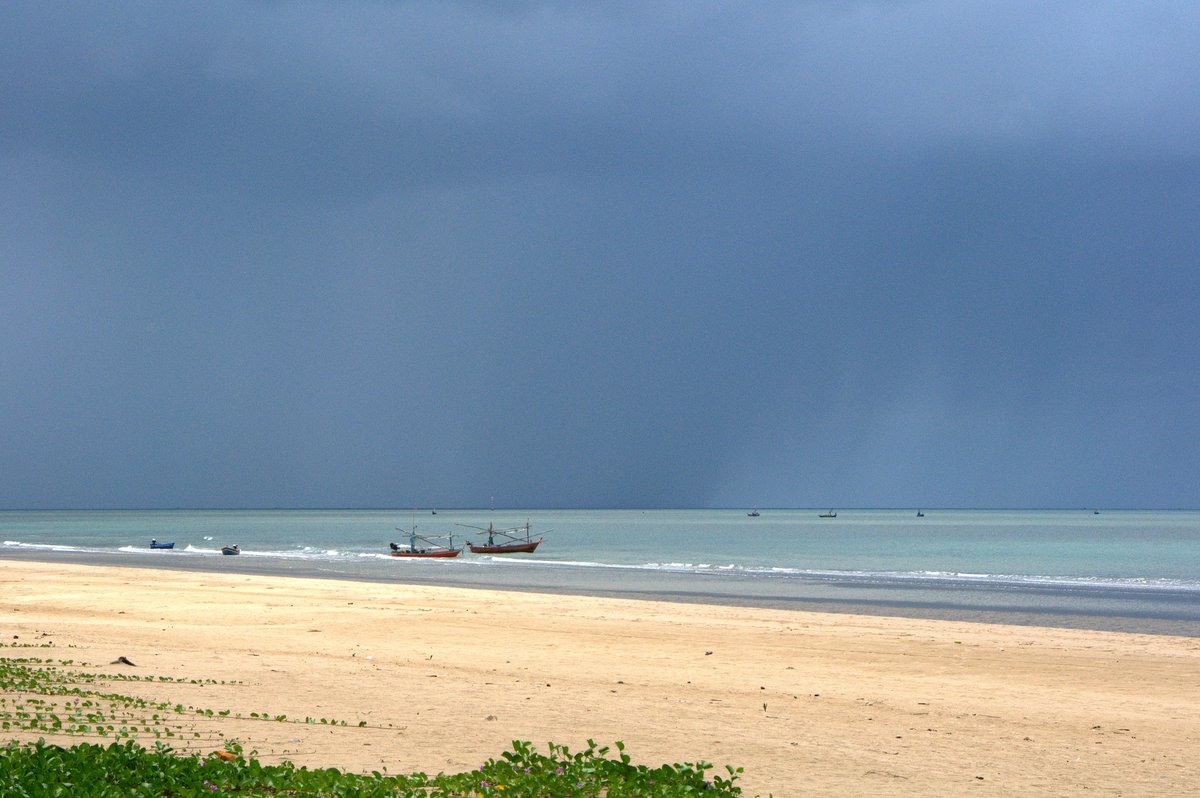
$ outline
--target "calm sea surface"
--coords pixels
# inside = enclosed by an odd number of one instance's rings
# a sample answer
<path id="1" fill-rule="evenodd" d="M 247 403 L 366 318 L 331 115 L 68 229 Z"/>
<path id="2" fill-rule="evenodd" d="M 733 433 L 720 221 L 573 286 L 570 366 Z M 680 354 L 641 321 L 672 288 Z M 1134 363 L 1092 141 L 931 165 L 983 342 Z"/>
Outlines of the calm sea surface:
<path id="1" fill-rule="evenodd" d="M 426 510 L 79 511 L 0 511 L 0 557 L 466 586 L 1004 622 L 1200 636 L 1200 511 L 1016 511 L 912 510 L 838 510 L 836 518 L 819 518 L 823 510 L 762 510 L 758 518 L 742 510 Z M 413 524 L 421 535 L 455 535 L 455 545 L 478 539 L 472 526 L 514 527 L 528 521 L 546 540 L 535 554 L 500 556 L 466 554 L 447 560 L 413 560 L 388 557 L 388 542 L 404 542 Z M 150 539 L 176 542 L 174 551 L 150 551 Z M 240 544 L 241 557 L 221 557 L 221 545 Z"/>

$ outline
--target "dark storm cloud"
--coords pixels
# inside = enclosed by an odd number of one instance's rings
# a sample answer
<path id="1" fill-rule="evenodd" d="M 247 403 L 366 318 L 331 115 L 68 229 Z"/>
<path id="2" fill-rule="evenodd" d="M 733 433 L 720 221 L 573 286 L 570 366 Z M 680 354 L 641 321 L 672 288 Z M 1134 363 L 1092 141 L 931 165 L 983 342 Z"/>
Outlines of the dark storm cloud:
<path id="1" fill-rule="evenodd" d="M 3 470 L 10 488 L 0 505 L 336 505 L 501 504 L 642 505 L 747 504 L 1194 505 L 1196 394 L 1200 172 L 1196 11 L 1184 4 L 791 3 L 732 9 L 721 4 L 231 3 L 10 5 L 0 12 L 0 241 Z"/>
<path id="2" fill-rule="evenodd" d="M 764 158 L 796 159 L 799 145 L 841 152 L 868 146 L 907 150 L 956 144 L 1068 141 L 1186 149 L 1195 154 L 1195 110 L 1178 98 L 1195 95 L 1196 79 L 1187 68 L 1197 37 L 1162 7 L 1059 6 L 1047 15 L 1038 4 L 788 4 L 751 13 L 697 4 L 580 8 L 575 4 L 533 4 L 514 8 L 445 4 L 218 3 L 198 9 L 150 3 L 113 13 L 106 6 L 10 13 L 4 66 L 12 90 L 5 107 L 16 142 L 144 164 L 147 168 L 208 170 L 253 184 L 270 177 L 291 185 L 343 173 L 351 191 L 439 178 L 477 182 L 499 174 L 666 165 L 701 169 L 688 156 L 720 158 L 721 164 Z"/>

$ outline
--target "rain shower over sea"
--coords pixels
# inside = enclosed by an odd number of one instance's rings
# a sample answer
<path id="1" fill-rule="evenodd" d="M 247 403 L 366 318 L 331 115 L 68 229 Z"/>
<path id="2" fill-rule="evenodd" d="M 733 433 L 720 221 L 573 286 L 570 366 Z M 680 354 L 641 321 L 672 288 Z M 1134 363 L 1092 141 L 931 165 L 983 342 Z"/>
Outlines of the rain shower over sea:
<path id="1" fill-rule="evenodd" d="M 783 509 L 762 509 L 756 518 L 746 510 L 260 510 L 0 511 L 0 558 L 185 569 L 646 598 L 824 611 L 972 620 L 1200 636 L 1200 511 L 990 510 L 859 510 Z M 476 527 L 513 527 L 527 523 L 546 540 L 533 554 L 481 555 L 468 552 L 449 560 L 391 558 L 388 543 L 405 541 L 413 525 L 422 536 L 453 535 L 453 545 L 480 541 Z M 151 550 L 150 540 L 175 542 L 173 550 Z M 221 557 L 220 548 L 240 545 L 239 557 Z"/>

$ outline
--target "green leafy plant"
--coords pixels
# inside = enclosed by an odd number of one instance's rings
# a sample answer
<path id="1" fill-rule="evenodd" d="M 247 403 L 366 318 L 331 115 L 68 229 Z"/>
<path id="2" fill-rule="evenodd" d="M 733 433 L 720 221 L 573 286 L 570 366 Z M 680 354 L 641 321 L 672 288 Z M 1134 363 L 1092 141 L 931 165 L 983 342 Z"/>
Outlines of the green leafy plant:
<path id="1" fill-rule="evenodd" d="M 112 693 L 107 683 L 125 681 L 175 681 L 162 677 L 140 677 L 64 669 L 76 663 L 27 658 L 0 659 L 0 731 L 8 732 L 12 740 L 0 748 L 0 795 L 18 798 L 90 798 L 232 796 L 313 796 L 333 798 L 480 798 L 487 795 L 508 798 L 672 798 L 697 795 L 718 797 L 742 794 L 735 782 L 742 769 L 726 766 L 724 774 L 710 774 L 714 766 L 706 762 L 663 765 L 655 768 L 634 764 L 620 741 L 611 749 L 589 740 L 584 750 L 576 752 L 550 742 L 544 754 L 527 741 L 513 741 L 511 750 L 481 764 L 477 770 L 456 774 L 367 775 L 296 766 L 286 761 L 275 766 L 261 763 L 235 740 L 204 738 L 191 725 L 196 717 L 204 719 L 206 728 L 233 720 L 347 726 L 345 721 L 307 717 L 302 721 L 262 712 L 243 717 L 226 710 L 219 711 Z M 205 754 L 165 744 L 163 738 L 179 740 L 189 735 L 210 752 Z M 50 743 L 41 735 L 36 742 L 20 742 L 16 734 L 28 740 L 34 734 L 81 740 L 68 747 Z M 214 743 L 223 746 L 221 752 L 211 754 Z M 150 748 L 139 741 L 154 738 Z"/>
<path id="2" fill-rule="evenodd" d="M 511 750 L 482 764 L 478 770 L 458 774 L 412 775 L 355 774 L 333 769 L 309 769 L 286 762 L 276 765 L 262 764 L 232 743 L 228 746 L 229 760 L 213 756 L 180 755 L 161 743 L 149 750 L 129 741 L 101 745 L 85 742 L 66 748 L 39 741 L 31 744 L 11 744 L 0 749 L 0 794 L 28 798 L 67 796 L 74 798 L 157 798 L 164 796 L 306 796 L 337 798 L 476 798 L 489 795 L 510 798 L 672 798 L 700 795 L 718 798 L 742 794 L 734 782 L 741 769 L 728 768 L 729 777 L 707 779 L 708 763 L 666 765 L 656 768 L 632 765 L 619 742 L 617 759 L 605 757 L 609 750 L 590 741 L 586 750 L 572 754 L 566 747 L 549 744 L 549 754 L 537 753 L 528 742 L 515 741 Z"/>

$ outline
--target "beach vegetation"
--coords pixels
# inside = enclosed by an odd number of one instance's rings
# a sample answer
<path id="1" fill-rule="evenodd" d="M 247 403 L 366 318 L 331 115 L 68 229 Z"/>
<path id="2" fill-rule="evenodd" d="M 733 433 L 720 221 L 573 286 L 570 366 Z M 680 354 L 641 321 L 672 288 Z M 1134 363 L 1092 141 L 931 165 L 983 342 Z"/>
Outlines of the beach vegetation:
<path id="1" fill-rule="evenodd" d="M 254 796 L 352 798 L 482 798 L 487 795 L 513 798 L 681 798 L 685 796 L 740 796 L 741 790 L 734 783 L 741 770 L 727 767 L 728 777 L 710 776 L 708 763 L 664 765 L 655 769 L 632 763 L 620 744 L 616 759 L 606 756 L 610 749 L 589 742 L 585 750 L 573 754 L 566 747 L 550 744 L 548 753 L 538 753 L 529 742 L 515 741 L 511 750 L 482 764 L 477 770 L 455 774 L 386 775 L 382 773 L 354 774 L 331 768 L 311 769 L 286 762 L 275 765 L 262 763 L 233 744 L 221 755 L 179 754 L 161 742 L 148 749 L 130 740 L 106 744 L 82 743 L 64 747 L 39 741 L 0 747 L 0 794 L 24 798 L 67 796 L 74 798 L 159 798 L 163 796 Z"/>
<path id="2" fill-rule="evenodd" d="M 390 775 L 378 772 L 363 774 L 258 761 L 256 752 L 246 753 L 237 740 L 226 738 L 219 725 L 232 721 L 349 726 L 344 720 L 306 717 L 303 721 L 265 712 L 237 713 L 114 693 L 112 683 L 177 681 L 170 678 L 96 672 L 81 663 L 26 657 L 0 659 L 0 795 L 27 798 L 67 796 L 82 798 L 231 796 L 361 798 L 481 798 L 488 795 L 509 798 L 675 798 L 679 796 L 740 796 L 736 782 L 742 769 L 726 766 L 722 774 L 706 761 L 650 767 L 633 763 L 622 741 L 609 748 L 589 740 L 582 751 L 549 742 L 544 753 L 527 741 L 513 741 L 511 749 L 465 773 Z M 202 732 L 193 725 L 197 717 L 205 721 Z M 179 684 L 210 681 L 178 680 Z"/>

